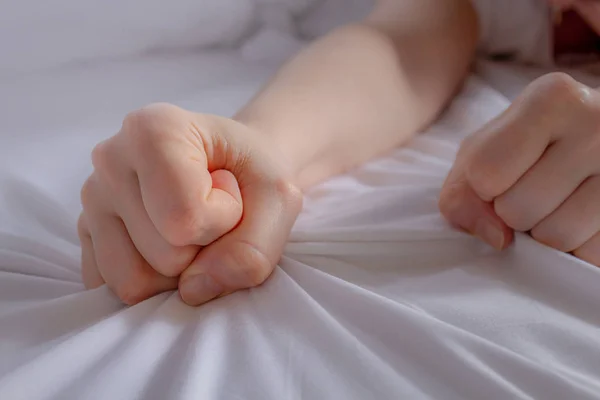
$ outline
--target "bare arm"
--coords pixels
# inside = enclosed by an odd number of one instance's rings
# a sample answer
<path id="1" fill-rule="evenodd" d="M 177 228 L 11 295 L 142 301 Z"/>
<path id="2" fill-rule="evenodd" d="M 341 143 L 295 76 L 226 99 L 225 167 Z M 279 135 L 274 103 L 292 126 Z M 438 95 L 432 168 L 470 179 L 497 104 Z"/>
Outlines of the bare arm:
<path id="1" fill-rule="evenodd" d="M 105 284 L 127 304 L 134 304 L 158 293 L 178 288 L 184 302 L 195 306 L 223 295 L 261 284 L 270 275 L 281 256 L 289 234 L 301 209 L 302 197 L 295 186 L 306 187 L 363 162 L 403 142 L 434 119 L 454 93 L 468 69 L 476 37 L 476 20 L 467 0 L 386 0 L 362 23 L 341 28 L 307 48 L 280 70 L 268 85 L 236 116 L 239 121 L 197 113 L 162 103 L 128 114 L 119 133 L 95 147 L 92 156 L 94 170 L 82 189 L 83 212 L 78 223 L 82 248 L 82 276 L 89 289 Z"/>
<path id="2" fill-rule="evenodd" d="M 382 0 L 363 22 L 339 28 L 304 50 L 282 68 L 265 88 L 237 115 L 236 119 L 268 136 L 270 141 L 279 147 L 284 163 L 289 167 L 293 182 L 304 188 L 353 167 L 406 141 L 416 132 L 431 123 L 456 91 L 468 70 L 477 40 L 477 23 L 475 14 L 468 0 Z"/>

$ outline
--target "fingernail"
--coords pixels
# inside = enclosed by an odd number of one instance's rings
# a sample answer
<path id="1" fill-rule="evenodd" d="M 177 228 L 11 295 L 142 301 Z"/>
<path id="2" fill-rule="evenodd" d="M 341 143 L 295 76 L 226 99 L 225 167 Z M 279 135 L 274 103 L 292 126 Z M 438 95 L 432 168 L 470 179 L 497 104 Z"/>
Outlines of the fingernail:
<path id="1" fill-rule="evenodd" d="M 494 224 L 490 222 L 483 217 L 476 222 L 474 234 L 481 239 L 493 247 L 499 250 L 503 249 L 504 243 L 504 235 L 501 229 Z"/>
<path id="2" fill-rule="evenodd" d="M 192 305 L 200 305 L 220 295 L 224 290 L 222 286 L 218 283 L 208 274 L 200 274 L 184 279 L 180 286 L 180 294 L 185 303 Z"/>

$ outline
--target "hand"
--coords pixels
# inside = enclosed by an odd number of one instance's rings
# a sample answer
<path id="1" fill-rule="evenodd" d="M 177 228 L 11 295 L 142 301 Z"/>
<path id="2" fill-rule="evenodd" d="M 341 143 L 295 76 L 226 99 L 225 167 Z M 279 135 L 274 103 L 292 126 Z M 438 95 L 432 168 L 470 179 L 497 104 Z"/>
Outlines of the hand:
<path id="1" fill-rule="evenodd" d="M 292 226 L 301 208 L 301 193 L 286 179 L 285 170 L 265 138 L 240 123 L 220 117 L 195 114 L 168 104 L 156 104 L 127 115 L 119 133 L 96 146 L 92 154 L 94 171 L 83 186 L 81 194 L 83 210 L 77 225 L 82 247 L 82 274 L 85 287 L 94 288 L 105 284 L 126 304 L 135 304 L 161 292 L 178 288 L 182 299 L 190 305 L 197 305 L 231 292 L 261 284 L 270 274 L 280 257 Z"/>
<path id="2" fill-rule="evenodd" d="M 600 143 L 600 94 L 559 72 L 543 76 L 530 84 L 513 104 L 502 114 L 463 142 L 453 167 L 443 186 L 439 204 L 442 214 L 454 225 L 478 236 L 496 248 L 502 249 L 509 245 L 514 231 L 529 232 L 535 240 L 564 252 L 572 252 L 576 257 L 600 266 Z"/>

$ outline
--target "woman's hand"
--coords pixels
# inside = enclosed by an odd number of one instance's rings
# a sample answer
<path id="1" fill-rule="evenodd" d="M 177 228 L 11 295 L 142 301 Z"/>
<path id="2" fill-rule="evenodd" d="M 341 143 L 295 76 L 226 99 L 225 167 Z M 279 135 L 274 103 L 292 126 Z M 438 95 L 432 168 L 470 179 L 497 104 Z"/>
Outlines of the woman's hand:
<path id="1" fill-rule="evenodd" d="M 600 94 L 560 72 L 543 76 L 529 85 L 515 102 L 502 114 L 463 142 L 454 165 L 443 187 L 439 204 L 442 214 L 454 225 L 478 236 L 500 250 L 509 245 L 514 231 L 529 232 L 534 239 L 564 252 L 572 252 L 576 257 L 600 266 Z"/>
<path id="2" fill-rule="evenodd" d="M 130 114 L 119 134 L 98 146 L 93 155 L 95 171 L 82 190 L 84 211 L 78 225 L 83 249 L 83 275 L 87 288 L 106 283 L 126 303 L 133 304 L 159 292 L 179 287 L 183 300 L 196 305 L 222 294 L 261 283 L 270 274 L 279 257 L 302 204 L 297 185 L 303 189 L 356 166 L 403 143 L 431 122 L 452 96 L 468 72 L 477 43 L 477 17 L 469 0 L 391 0 L 380 2 L 364 20 L 332 31 L 291 58 L 236 116 L 236 121 L 190 113 L 172 106 L 158 105 Z"/>
<path id="3" fill-rule="evenodd" d="M 259 285 L 269 276 L 280 257 L 292 226 L 301 208 L 302 195 L 287 179 L 284 167 L 265 138 L 238 122 L 219 117 L 195 114 L 168 104 L 156 104 L 130 114 L 125 118 L 121 131 L 111 138 L 97 145 L 92 154 L 94 171 L 83 186 L 81 194 L 83 210 L 77 225 L 82 246 L 82 273 L 85 286 L 90 289 L 105 284 L 126 304 L 135 304 L 161 292 L 178 288 L 183 300 L 190 305 L 198 305 L 219 296 L 241 289 Z"/>

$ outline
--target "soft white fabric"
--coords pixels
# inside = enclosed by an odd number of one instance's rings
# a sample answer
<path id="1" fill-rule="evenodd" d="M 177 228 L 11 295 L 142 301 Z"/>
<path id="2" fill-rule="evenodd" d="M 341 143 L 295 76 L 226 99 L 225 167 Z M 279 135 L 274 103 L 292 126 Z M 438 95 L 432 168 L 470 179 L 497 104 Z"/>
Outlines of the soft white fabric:
<path id="1" fill-rule="evenodd" d="M 3 0 L 0 6 L 0 79 L 73 63 L 93 63 L 103 59 L 137 55 L 148 52 L 169 52 L 203 48 L 237 46 L 262 29 L 275 27 L 289 34 L 296 34 L 296 24 L 318 6 L 340 0 L 103 0 Z M 344 11 L 354 16 L 357 3 L 368 3 L 372 0 L 353 0 L 354 4 L 344 7 Z M 304 33 L 315 35 L 314 29 L 307 27 Z"/>
<path id="2" fill-rule="evenodd" d="M 74 226 L 79 209 L 78 189 L 90 169 L 88 154 L 94 143 L 116 130 L 123 114 L 133 106 L 155 100 L 168 100 L 189 108 L 229 115 L 247 99 L 276 67 L 244 62 L 239 54 L 221 53 L 171 58 L 151 57 L 37 76 L 36 80 L 0 85 L 3 101 L 13 97 L 29 107 L 0 110 L 0 381 L 0 399 L 130 399 L 358 399 L 373 398 L 514 399 L 600 399 L 600 290 L 600 273 L 596 268 L 519 235 L 513 248 L 500 255 L 466 235 L 453 231 L 441 219 L 435 206 L 440 185 L 452 161 L 460 138 L 506 107 L 507 99 L 474 77 L 440 123 L 405 148 L 312 190 L 279 267 L 264 286 L 220 299 L 198 309 L 184 306 L 176 293 L 165 293 L 134 307 L 124 308 L 106 288 L 84 292 L 79 277 L 79 250 Z M 73 106 L 79 115 L 66 113 Z"/>
<path id="3" fill-rule="evenodd" d="M 0 48 L 2 52 L 0 71 L 3 75 L 21 74 L 26 71 L 52 67 L 72 62 L 91 62 L 108 57 L 116 57 L 167 48 L 205 47 L 232 43 L 241 38 L 252 26 L 256 6 L 254 0 L 176 0 L 172 1 L 154 0 L 59 0 L 50 1 L 30 0 L 3 0 L 0 16 Z"/>
<path id="4" fill-rule="evenodd" d="M 104 59 L 137 56 L 144 53 L 171 52 L 194 49 L 243 46 L 245 54 L 255 60 L 281 61 L 300 47 L 299 39 L 316 37 L 344 23 L 358 19 L 366 14 L 374 4 L 374 0 L 175 0 L 171 1 L 151 0 L 58 0 L 49 2 L 38 0 L 3 0 L 0 14 L 0 79 L 11 79 L 29 73 L 76 63 L 94 63 Z M 479 16 L 481 31 L 480 52 L 487 55 L 512 54 L 519 60 L 545 65 L 550 63 L 550 50 L 549 13 L 545 0 L 472 0 Z"/>
<path id="5" fill-rule="evenodd" d="M 306 37 L 314 37 L 323 35 L 332 29 L 343 24 L 358 20 L 365 16 L 372 8 L 376 1 L 374 0 L 323 0 L 315 5 L 299 22 L 298 29 L 301 34 Z"/>
<path id="6" fill-rule="evenodd" d="M 56 15 L 54 24 L 33 19 L 28 27 L 6 24 L 3 3 L 0 41 L 11 42 L 6 29 L 21 29 L 25 39 L 13 34 L 14 43 L 29 43 L 37 50 L 54 45 L 48 56 L 0 46 L 25 58 L 0 58 L 4 73 L 0 78 L 0 400 L 141 399 L 377 399 L 381 398 L 494 399 L 600 399 L 600 272 L 592 266 L 545 247 L 520 234 L 511 250 L 499 254 L 464 234 L 453 231 L 441 220 L 436 207 L 438 191 L 461 138 L 507 106 L 507 98 L 474 76 L 438 125 L 403 149 L 311 190 L 280 265 L 264 286 L 228 296 L 197 309 L 184 306 L 175 293 L 164 293 L 134 307 L 124 308 L 106 288 L 84 292 L 79 275 L 79 247 L 74 225 L 80 209 L 78 190 L 90 170 L 89 153 L 94 144 L 117 130 L 124 113 L 151 101 L 169 101 L 194 110 L 229 115 L 252 96 L 285 55 L 302 45 L 293 31 L 295 16 L 306 12 L 306 35 L 328 29 L 327 20 L 309 11 L 330 9 L 309 0 L 260 0 L 268 8 L 253 14 L 252 22 L 264 26 L 242 40 L 238 51 L 159 53 L 133 56 L 141 47 L 115 47 L 102 55 L 127 53 L 128 57 L 104 58 L 83 65 L 66 62 L 72 57 L 88 57 L 77 37 L 56 43 L 58 25 L 74 26 L 62 6 L 90 9 L 65 0 L 45 4 L 13 1 L 9 4 L 28 18 Z M 246 18 L 231 26 L 238 36 Z M 131 3 L 102 1 L 108 8 Z M 196 17 L 182 12 L 180 21 Z M 223 0 L 205 4 L 234 4 Z M 35 29 L 47 29 L 47 38 Z"/>

